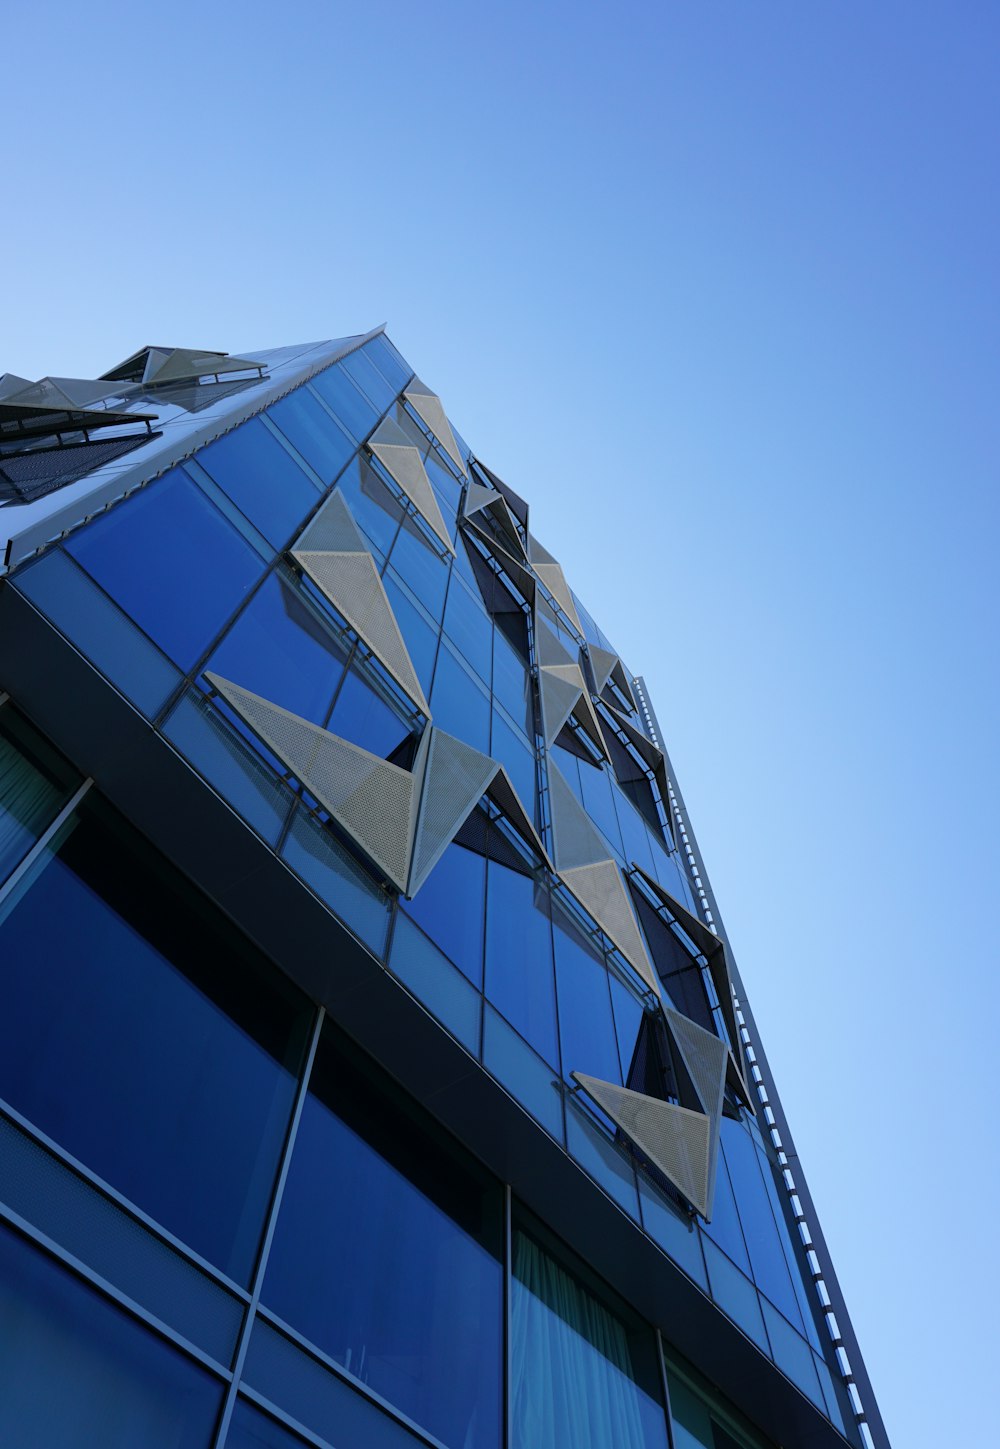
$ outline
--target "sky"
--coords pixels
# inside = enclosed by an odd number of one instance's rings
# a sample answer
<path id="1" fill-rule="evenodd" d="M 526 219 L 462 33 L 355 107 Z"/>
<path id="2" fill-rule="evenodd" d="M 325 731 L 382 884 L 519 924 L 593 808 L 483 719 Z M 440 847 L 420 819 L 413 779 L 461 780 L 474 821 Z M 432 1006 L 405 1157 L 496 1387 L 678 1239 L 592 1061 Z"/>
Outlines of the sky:
<path id="1" fill-rule="evenodd" d="M 360 332 L 382 322 L 479 456 L 532 503 L 533 528 L 652 695 L 895 1449 L 979 1443 L 995 1417 L 998 1135 L 990 1103 L 1000 991 L 989 915 L 999 873 L 997 621 L 999 9 L 987 0 L 839 0 L 835 3 L 446 3 L 125 4 L 8 0 L 4 18 L 5 218 L 0 233 L 0 372 L 94 377 L 145 344 L 241 351 Z"/>

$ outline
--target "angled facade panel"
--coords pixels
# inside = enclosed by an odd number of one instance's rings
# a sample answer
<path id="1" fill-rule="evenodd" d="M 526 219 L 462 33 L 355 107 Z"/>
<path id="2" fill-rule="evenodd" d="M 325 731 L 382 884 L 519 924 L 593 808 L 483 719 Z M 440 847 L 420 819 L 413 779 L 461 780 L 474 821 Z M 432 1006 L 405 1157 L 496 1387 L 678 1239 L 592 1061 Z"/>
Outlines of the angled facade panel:
<path id="1" fill-rule="evenodd" d="M 563 881 L 654 992 L 659 995 L 661 990 L 659 980 L 650 960 L 619 867 L 609 859 L 560 871 Z"/>
<path id="2" fill-rule="evenodd" d="M 454 553 L 454 548 L 419 452 L 399 426 L 387 417 L 370 438 L 368 445 L 371 451 L 410 500 L 449 552 Z"/>
<path id="3" fill-rule="evenodd" d="M 439 397 L 428 389 L 418 378 L 413 378 L 404 395 L 419 416 L 461 471 L 465 471 L 464 462 Z"/>
<path id="4" fill-rule="evenodd" d="M 462 824 L 471 812 L 496 774 L 498 767 L 492 759 L 442 730 L 432 727 L 421 783 L 421 795 L 408 894 L 415 895 Z"/>

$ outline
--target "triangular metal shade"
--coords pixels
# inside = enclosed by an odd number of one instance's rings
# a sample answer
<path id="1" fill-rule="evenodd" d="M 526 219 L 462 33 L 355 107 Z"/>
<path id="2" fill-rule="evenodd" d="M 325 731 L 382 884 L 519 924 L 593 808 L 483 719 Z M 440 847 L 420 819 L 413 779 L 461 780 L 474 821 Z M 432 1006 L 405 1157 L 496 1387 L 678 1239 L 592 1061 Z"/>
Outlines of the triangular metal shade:
<path id="1" fill-rule="evenodd" d="M 573 1071 L 572 1077 L 631 1140 L 639 1151 L 672 1183 L 706 1220 L 711 1216 L 710 1168 L 712 1124 L 703 1114 Z"/>
<path id="2" fill-rule="evenodd" d="M 375 562 L 368 552 L 316 552 L 295 550 L 292 555 L 410 698 L 429 716 L 429 709 Z"/>
<path id="3" fill-rule="evenodd" d="M 659 978 L 649 958 L 621 872 L 617 864 L 610 859 L 559 871 L 566 886 L 657 996 L 661 993 Z"/>
<path id="4" fill-rule="evenodd" d="M 549 810 L 552 824 L 555 867 L 561 872 L 607 859 L 608 845 L 557 766 L 550 756 L 548 763 Z"/>
<path id="5" fill-rule="evenodd" d="M 571 713 L 575 714 L 580 725 L 604 758 L 608 758 L 606 743 L 580 668 L 574 663 L 542 666 L 538 672 L 546 741 L 547 746 L 553 743 Z"/>
<path id="6" fill-rule="evenodd" d="M 619 711 L 602 701 L 614 719 L 616 726 L 620 728 L 652 771 L 659 774 L 665 770 L 665 764 L 662 752 L 636 725 Z M 659 782 L 663 788 L 662 792 L 664 800 L 668 798 L 665 787 L 665 773 Z"/>
<path id="7" fill-rule="evenodd" d="M 461 472 L 465 472 L 464 462 L 439 397 L 428 389 L 416 376 L 404 392 L 404 397 L 458 467 Z"/>
<path id="8" fill-rule="evenodd" d="M 551 666 L 571 664 L 576 662 L 573 655 L 539 617 L 538 600 L 536 604 L 535 617 L 535 645 L 540 666 Z M 551 615 L 551 610 L 546 610 L 547 614 Z"/>
<path id="9" fill-rule="evenodd" d="M 545 862 L 551 865 L 548 854 L 531 818 L 505 768 L 501 764 L 488 788 L 490 797 L 519 833 L 531 843 Z"/>
<path id="10" fill-rule="evenodd" d="M 424 770 L 411 870 L 406 892 L 410 896 L 415 895 L 487 788 L 498 768 L 494 760 L 442 730 L 432 727 Z"/>
<path id="11" fill-rule="evenodd" d="M 670 1035 L 677 1047 L 697 1096 L 701 1110 L 715 1121 L 721 1114 L 729 1049 L 727 1043 L 678 1011 L 665 1006 L 664 1013 Z"/>
<path id="12" fill-rule="evenodd" d="M 559 605 L 563 612 L 570 620 L 579 634 L 583 632 L 571 593 L 561 566 L 555 562 L 550 563 L 534 563 L 533 567 L 539 579 Z"/>
<path id="13" fill-rule="evenodd" d="M 595 677 L 595 693 L 600 694 L 611 678 L 627 701 L 635 708 L 635 700 L 626 673 L 619 657 L 613 652 L 589 643 L 588 650 Z"/>
<path id="14" fill-rule="evenodd" d="M 412 445 L 406 435 L 392 419 L 386 417 L 369 440 L 370 450 L 413 504 L 450 553 L 454 553 L 454 548 L 418 449 Z"/>
<path id="15" fill-rule="evenodd" d="M 342 492 L 338 489 L 328 496 L 306 527 L 294 546 L 296 550 L 308 552 L 368 552 L 368 545 Z"/>
<path id="16" fill-rule="evenodd" d="M 206 679 L 263 740 L 398 889 L 405 889 L 410 860 L 416 800 L 416 781 L 414 775 L 215 674 L 206 674 Z"/>
<path id="17" fill-rule="evenodd" d="M 736 1015 L 731 981 L 724 942 L 682 903 L 670 894 L 659 882 L 640 866 L 634 864 L 634 869 L 675 918 L 700 953 L 705 956 L 708 968 L 733 1048 L 730 1053 L 727 1077 L 730 1085 L 752 1114 L 756 1115 L 754 1100 L 742 1068 L 743 1046 Z"/>
<path id="18" fill-rule="evenodd" d="M 477 515 L 488 513 L 500 530 L 512 552 L 526 562 L 527 560 L 522 541 L 512 514 L 501 494 L 471 480 L 468 486 L 463 509 L 463 517 L 467 520 L 476 520 Z"/>

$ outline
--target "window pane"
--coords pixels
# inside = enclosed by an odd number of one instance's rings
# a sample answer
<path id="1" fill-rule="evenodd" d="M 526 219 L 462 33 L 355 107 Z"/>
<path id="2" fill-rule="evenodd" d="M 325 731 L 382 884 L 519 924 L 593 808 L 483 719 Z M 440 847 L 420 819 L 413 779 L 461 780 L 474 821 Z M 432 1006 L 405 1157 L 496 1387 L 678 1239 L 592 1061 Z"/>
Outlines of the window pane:
<path id="1" fill-rule="evenodd" d="M 0 926 L 0 1094 L 57 1142 L 188 1244 L 241 1282 L 248 1280 L 287 1123 L 311 1010 L 297 991 L 110 810 L 98 803 L 82 810 L 59 847 L 15 902 Z"/>
<path id="2" fill-rule="evenodd" d="M 0 1231 L 0 1381 L 0 1442 L 15 1449 L 208 1449 L 222 1394 L 221 1383 L 4 1226 Z"/>
<path id="3" fill-rule="evenodd" d="M 262 570 L 261 560 L 180 468 L 174 469 L 67 540 L 66 550 L 180 667 L 189 668 L 234 611 Z"/>
<path id="4" fill-rule="evenodd" d="M 562 1055 L 565 1075 L 577 1071 L 611 1082 L 620 1082 L 619 1062 L 608 977 L 603 955 L 557 905 L 553 911 L 553 927 Z"/>
<path id="5" fill-rule="evenodd" d="M 513 1248 L 511 1383 L 511 1444 L 518 1449 L 667 1449 L 666 1426 L 660 1398 L 652 1329 L 634 1324 L 615 1311 L 596 1291 L 521 1230 L 515 1230 Z"/>
<path id="6" fill-rule="evenodd" d="M 262 1302 L 347 1370 L 453 1449 L 486 1449 L 499 1443 L 502 1345 L 501 1195 L 450 1141 L 431 1134 L 414 1108 L 387 1090 L 373 1068 L 354 1055 L 332 1031 L 324 1033 L 301 1121 L 269 1261 Z"/>
<path id="7" fill-rule="evenodd" d="M 252 418 L 199 452 L 196 459 L 219 486 L 275 547 L 283 546 L 319 500 L 314 484 L 258 418 Z"/>
<path id="8" fill-rule="evenodd" d="M 444 730 L 471 745 L 485 754 L 489 754 L 491 709 L 489 697 L 484 687 L 443 641 L 438 651 L 433 690 L 430 702 L 434 723 Z"/>
<path id="9" fill-rule="evenodd" d="M 558 1065 L 551 935 L 547 891 L 532 878 L 491 860 L 488 866 L 487 937 L 486 950 L 486 994 L 504 1016 L 532 1046 L 554 1066 Z"/>
<path id="10" fill-rule="evenodd" d="M 343 364 L 336 364 L 317 375 L 311 380 L 311 385 L 332 410 L 338 420 L 356 442 L 362 441 L 374 427 L 379 415 L 368 400 L 357 389 L 351 379 L 343 370 Z"/>
<path id="11" fill-rule="evenodd" d="M 482 990 L 486 862 L 480 855 L 453 842 L 447 848 L 413 900 L 405 902 L 405 910 L 459 967 L 478 989 Z"/>
<path id="12" fill-rule="evenodd" d="M 79 775 L 28 724 L 18 713 L 9 707 L 0 712 L 0 883 L 3 882 L 55 817 L 74 787 L 80 783 Z"/>
<path id="13" fill-rule="evenodd" d="M 298 388 L 287 397 L 271 407 L 266 414 L 298 452 L 315 471 L 324 487 L 331 484 L 355 450 L 355 445 L 318 401 L 304 388 Z"/>

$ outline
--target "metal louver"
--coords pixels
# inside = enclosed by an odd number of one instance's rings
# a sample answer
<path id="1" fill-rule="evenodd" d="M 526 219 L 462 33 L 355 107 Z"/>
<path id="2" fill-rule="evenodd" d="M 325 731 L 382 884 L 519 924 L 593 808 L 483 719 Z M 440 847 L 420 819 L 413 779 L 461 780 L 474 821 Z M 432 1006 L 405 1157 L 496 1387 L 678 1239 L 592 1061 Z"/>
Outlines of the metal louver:
<path id="1" fill-rule="evenodd" d="M 703 1114 L 573 1071 L 572 1076 L 580 1086 L 630 1139 L 638 1150 L 675 1186 L 706 1220 L 710 1217 L 711 1196 L 710 1169 L 712 1124 Z"/>
<path id="2" fill-rule="evenodd" d="M 429 709 L 376 565 L 364 542 L 346 501 L 335 492 L 307 529 L 292 555 L 380 661 L 408 696 L 428 715 Z M 314 546 L 302 547 L 315 539 L 341 545 L 320 550 Z"/>
<path id="3" fill-rule="evenodd" d="M 477 516 L 488 513 L 502 533 L 511 551 L 526 562 L 524 547 L 514 519 L 506 502 L 500 493 L 471 480 L 466 493 L 462 517 L 477 527 L 477 531 L 482 535 L 485 531 L 477 526 Z M 490 541 L 490 535 L 486 531 L 485 536 Z"/>
<path id="4" fill-rule="evenodd" d="M 214 674 L 205 674 L 210 684 L 255 731 L 395 886 L 404 891 L 410 862 L 416 803 L 416 780 L 413 774 Z"/>
<path id="5" fill-rule="evenodd" d="M 464 462 L 439 397 L 423 384 L 419 378 L 414 377 L 405 391 L 403 395 L 461 472 L 465 472 Z"/>
<path id="6" fill-rule="evenodd" d="M 455 552 L 419 451 L 393 419 L 385 418 L 367 443 L 370 450 L 413 504 L 450 553 Z"/>
<path id="7" fill-rule="evenodd" d="M 541 665 L 539 672 L 539 683 L 546 744 L 551 746 L 571 714 L 575 715 L 580 726 L 604 758 L 608 758 L 606 744 L 585 682 L 578 663 Z"/>
<path id="8" fill-rule="evenodd" d="M 557 870 L 563 873 L 569 869 L 608 858 L 608 845 L 583 807 L 551 757 L 548 762 L 548 780 L 550 815 L 552 823 L 554 859 Z"/>
<path id="9" fill-rule="evenodd" d="M 588 650 L 595 676 L 595 692 L 600 694 L 611 678 L 632 708 L 637 708 L 626 673 L 619 657 L 613 652 L 592 644 L 588 644 Z"/>
<path id="10" fill-rule="evenodd" d="M 656 995 L 660 996 L 661 989 L 658 976 L 651 962 L 619 867 L 611 858 L 559 871 L 563 882 Z"/>
<path id="11" fill-rule="evenodd" d="M 572 622 L 578 633 L 582 634 L 583 630 L 562 567 L 557 562 L 533 564 L 535 572 L 539 579 L 559 605 L 563 612 Z"/>

